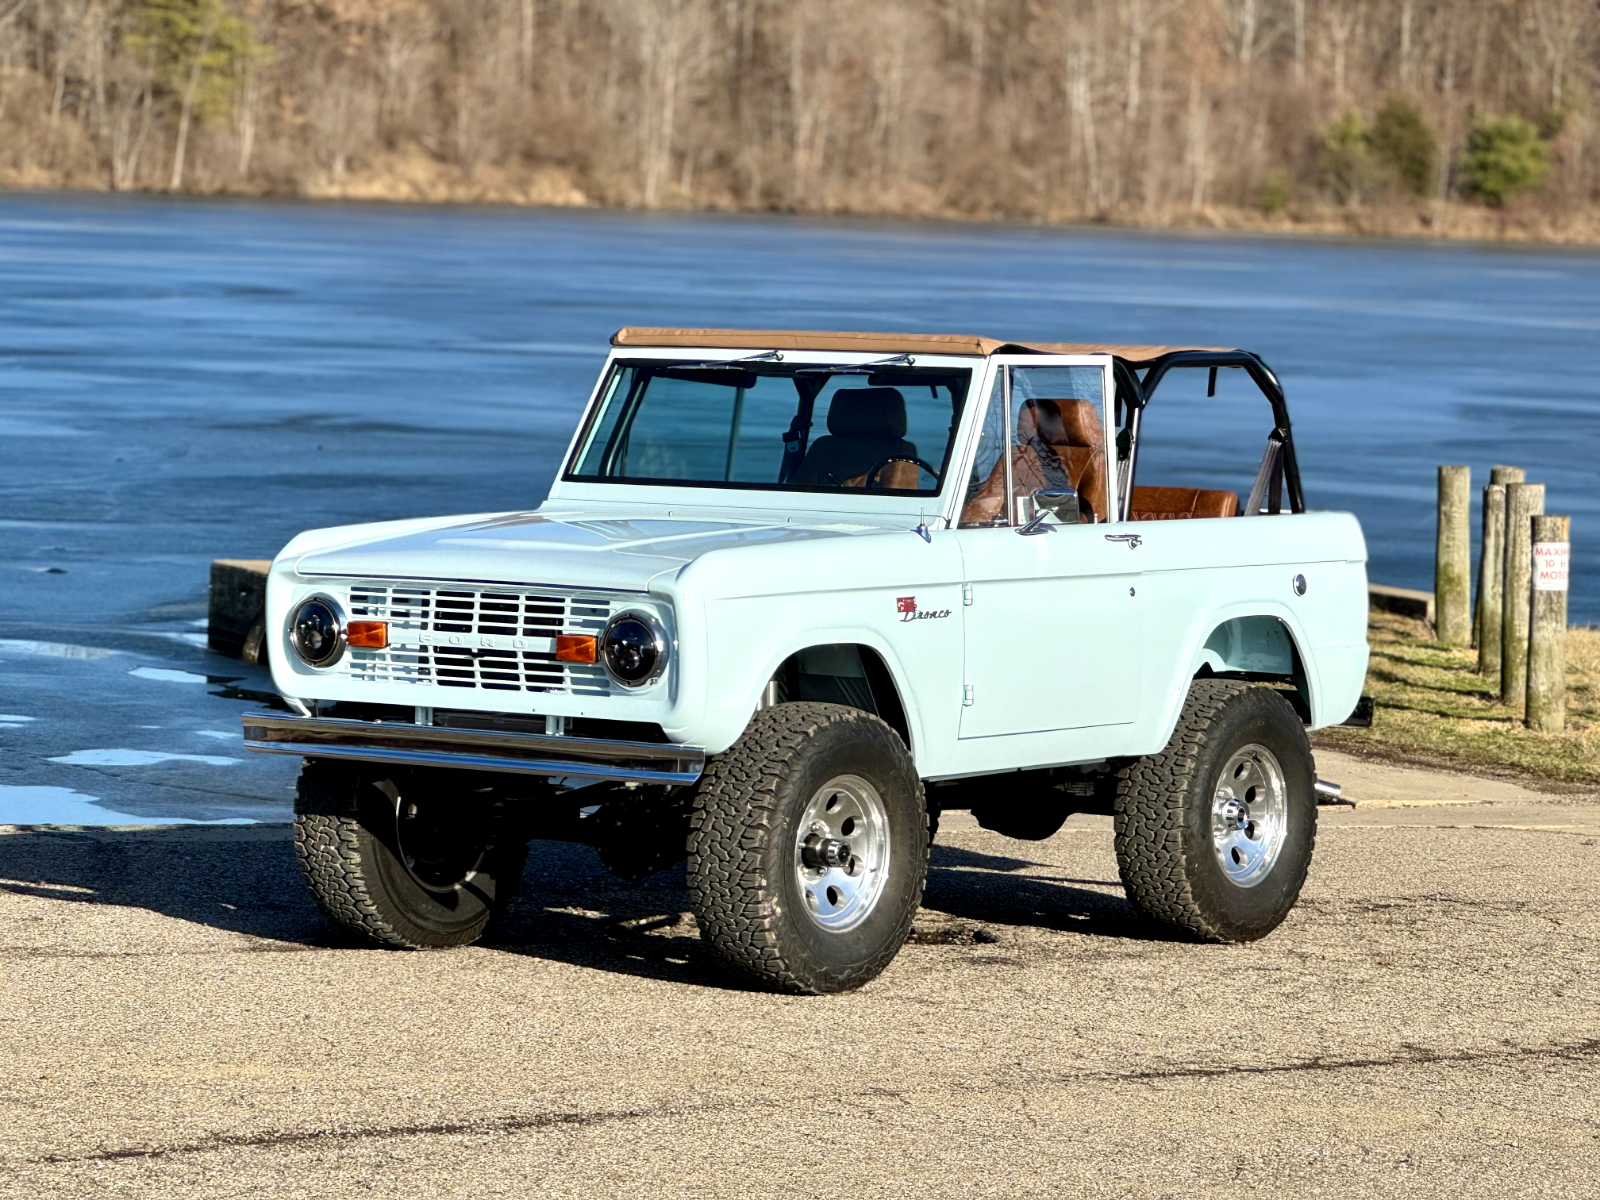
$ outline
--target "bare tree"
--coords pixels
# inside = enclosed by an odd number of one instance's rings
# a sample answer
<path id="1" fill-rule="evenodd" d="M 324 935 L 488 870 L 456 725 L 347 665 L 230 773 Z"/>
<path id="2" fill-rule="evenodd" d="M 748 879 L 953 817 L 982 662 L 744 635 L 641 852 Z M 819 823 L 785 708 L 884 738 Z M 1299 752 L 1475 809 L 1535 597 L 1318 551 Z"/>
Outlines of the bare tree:
<path id="1" fill-rule="evenodd" d="M 1453 199 L 1471 123 L 1485 115 L 1516 115 L 1536 123 L 1554 165 L 1546 186 L 1525 203 L 1555 216 L 1600 207 L 1600 5 L 1592 0 L 277 0 L 0 0 L 0 185 L 34 179 L 135 187 L 386 189 L 392 194 L 529 196 L 533 180 L 559 177 L 597 202 L 1067 219 L 1092 215 L 1158 220 L 1290 202 L 1318 220 L 1343 194 L 1319 160 L 1328 132 L 1353 108 L 1356 143 L 1390 94 L 1402 94 L 1440 146 L 1437 199 Z M 1382 188 L 1363 190 L 1363 204 L 1386 204 Z"/>

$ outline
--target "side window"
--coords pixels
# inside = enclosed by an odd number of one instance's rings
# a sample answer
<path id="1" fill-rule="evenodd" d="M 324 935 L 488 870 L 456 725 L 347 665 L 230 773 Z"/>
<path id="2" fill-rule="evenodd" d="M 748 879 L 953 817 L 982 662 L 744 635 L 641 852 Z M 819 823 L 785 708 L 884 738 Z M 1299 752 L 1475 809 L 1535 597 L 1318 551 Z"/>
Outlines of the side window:
<path id="1" fill-rule="evenodd" d="M 1105 449 L 1105 371 L 1099 366 L 1012 367 L 1013 498 L 1021 502 L 1038 490 L 1069 488 L 1078 491 L 1084 516 L 1098 523 L 1110 519 L 1109 477 Z"/>
<path id="2" fill-rule="evenodd" d="M 1006 366 L 1010 381 L 1010 422 L 1005 419 L 1004 375 L 998 378 L 989 402 L 960 523 L 964 526 L 1004 525 L 1025 520 L 1032 514 L 1032 496 L 1037 490 L 1078 490 L 1085 519 L 1101 522 L 1110 519 L 1111 509 L 1105 448 L 1105 372 L 1101 366 Z"/>

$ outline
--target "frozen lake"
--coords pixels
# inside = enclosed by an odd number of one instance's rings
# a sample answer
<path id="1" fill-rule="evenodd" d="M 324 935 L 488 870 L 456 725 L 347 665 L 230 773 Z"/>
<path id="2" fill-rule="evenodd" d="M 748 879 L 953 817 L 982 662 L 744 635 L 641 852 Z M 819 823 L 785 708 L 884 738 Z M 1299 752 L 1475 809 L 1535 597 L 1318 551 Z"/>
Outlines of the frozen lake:
<path id="1" fill-rule="evenodd" d="M 1364 521 L 1376 581 L 1431 588 L 1435 466 L 1469 462 L 1480 485 L 1494 462 L 1520 463 L 1548 487 L 1547 511 L 1572 514 L 1577 533 L 1572 619 L 1600 622 L 1600 570 L 1584 548 L 1600 521 L 1600 252 L 848 221 L 361 206 L 305 206 L 26 195 L 0 197 L 0 823 L 288 819 L 295 761 L 242 753 L 237 719 L 266 676 L 202 648 L 208 563 L 214 557 L 268 557 L 304 527 L 409 516 L 531 507 L 541 501 L 613 330 L 623 324 L 877 329 L 985 333 L 1013 339 L 1234 345 L 1260 351 L 1286 385 L 1310 506 L 1353 509 Z M 1267 429 L 1265 406 L 1226 376 L 1217 399 L 1165 390 L 1147 418 L 1152 458 L 1179 476 L 1246 491 Z"/>

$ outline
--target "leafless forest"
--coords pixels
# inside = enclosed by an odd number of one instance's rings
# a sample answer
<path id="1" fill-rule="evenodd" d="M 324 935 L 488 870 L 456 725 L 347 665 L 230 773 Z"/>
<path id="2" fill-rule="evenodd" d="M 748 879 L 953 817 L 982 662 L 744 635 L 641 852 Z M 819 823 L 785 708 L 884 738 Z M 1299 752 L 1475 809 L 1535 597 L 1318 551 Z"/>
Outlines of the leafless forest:
<path id="1" fill-rule="evenodd" d="M 1593 236 L 1600 227 L 1600 3 L 1595 0 L 0 0 L 0 185 L 921 215 L 1056 221 L 1305 225 L 1401 232 L 1508 232 L 1516 236 Z"/>

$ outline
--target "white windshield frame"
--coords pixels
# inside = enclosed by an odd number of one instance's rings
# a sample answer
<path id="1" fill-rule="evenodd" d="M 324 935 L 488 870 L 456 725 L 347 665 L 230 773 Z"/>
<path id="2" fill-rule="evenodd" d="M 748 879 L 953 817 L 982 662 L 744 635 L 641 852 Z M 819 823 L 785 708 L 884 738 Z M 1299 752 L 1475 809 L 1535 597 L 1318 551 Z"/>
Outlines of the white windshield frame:
<path id="1" fill-rule="evenodd" d="M 974 415 L 984 407 L 977 390 L 989 377 L 984 357 L 912 354 L 914 367 L 969 371 L 971 376 L 948 467 L 937 494 L 913 496 L 876 494 L 864 489 L 813 492 L 789 489 L 679 486 L 617 481 L 579 481 L 562 478 L 572 465 L 617 360 L 673 362 L 733 361 L 760 353 L 711 347 L 691 348 L 618 347 L 610 351 L 561 460 L 561 467 L 549 494 L 549 503 L 598 502 L 613 506 L 664 508 L 675 514 L 759 510 L 767 512 L 897 519 L 919 518 L 952 520 L 966 486 L 958 471 L 967 468 L 975 426 Z M 883 362 L 887 354 L 829 351 L 783 350 L 783 363 L 805 365 L 863 365 Z"/>

